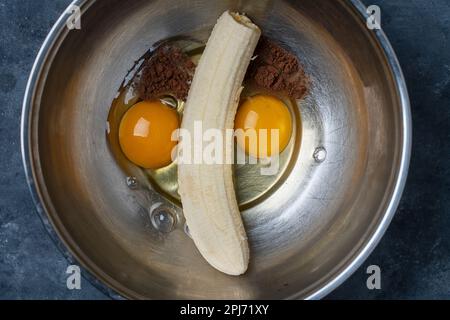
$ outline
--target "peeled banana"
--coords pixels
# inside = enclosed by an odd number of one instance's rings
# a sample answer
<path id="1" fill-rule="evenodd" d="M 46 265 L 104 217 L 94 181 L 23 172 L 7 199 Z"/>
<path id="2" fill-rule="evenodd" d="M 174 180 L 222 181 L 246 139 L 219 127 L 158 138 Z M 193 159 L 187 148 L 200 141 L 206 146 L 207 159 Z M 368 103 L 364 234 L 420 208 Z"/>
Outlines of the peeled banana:
<path id="1" fill-rule="evenodd" d="M 178 169 L 179 195 L 180 193 L 184 214 L 193 240 L 203 257 L 217 270 L 230 275 L 241 275 L 247 271 L 249 260 L 249 249 L 247 237 L 237 203 L 233 182 L 232 164 L 180 163 Z M 194 76 L 185 106 L 181 129 L 186 130 L 194 135 L 194 123 L 200 121 L 204 130 L 215 128 L 223 132 L 234 127 L 234 120 L 244 77 L 261 34 L 260 29 L 245 16 L 227 11 L 221 15 L 211 34 Z M 223 143 L 224 154 L 233 149 L 233 140 Z"/>

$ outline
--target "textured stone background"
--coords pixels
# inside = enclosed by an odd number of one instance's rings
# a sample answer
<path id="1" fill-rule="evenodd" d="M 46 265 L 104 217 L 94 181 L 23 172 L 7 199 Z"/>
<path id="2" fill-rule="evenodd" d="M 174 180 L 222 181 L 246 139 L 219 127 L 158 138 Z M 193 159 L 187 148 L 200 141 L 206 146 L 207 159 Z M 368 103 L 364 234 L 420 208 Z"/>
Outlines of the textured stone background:
<path id="1" fill-rule="evenodd" d="M 328 297 L 337 299 L 450 298 L 450 118 L 450 0 L 365 0 L 365 4 L 378 4 L 382 9 L 382 24 L 397 53 L 405 74 L 411 98 L 414 127 L 414 141 L 411 168 L 406 190 L 397 213 L 383 240 L 370 257 L 356 273 Z M 71 0 L 0 0 L 0 208 L 0 299 L 108 299 L 87 281 L 82 281 L 82 291 L 69 291 L 66 287 L 66 269 L 68 264 L 46 233 L 36 213 L 26 185 L 21 160 L 19 136 L 21 105 L 27 79 L 33 62 L 39 48 L 50 28 Z M 382 267 L 382 291 L 368 291 L 365 285 L 367 276 L 365 270 L 371 263 Z"/>

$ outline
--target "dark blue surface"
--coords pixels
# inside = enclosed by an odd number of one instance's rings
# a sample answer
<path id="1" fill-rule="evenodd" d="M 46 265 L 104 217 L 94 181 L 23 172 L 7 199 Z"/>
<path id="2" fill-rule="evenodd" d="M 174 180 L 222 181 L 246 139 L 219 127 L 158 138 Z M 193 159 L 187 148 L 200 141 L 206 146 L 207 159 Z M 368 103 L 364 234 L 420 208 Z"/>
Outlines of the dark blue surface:
<path id="1" fill-rule="evenodd" d="M 450 298 L 450 60 L 450 0 L 372 0 L 364 3 L 380 5 L 382 12 L 382 24 L 396 51 L 404 71 L 410 94 L 414 127 L 414 137 L 411 167 L 406 189 L 397 213 L 384 238 L 371 256 L 353 276 L 327 298 L 337 299 Z M 28 76 L 37 51 L 54 22 L 71 0 L 0 0 L 0 178 L 0 299 L 107 299 L 104 295 L 86 281 L 82 281 L 82 290 L 69 291 L 66 287 L 66 269 L 68 264 L 48 236 L 37 215 L 27 187 L 22 167 L 19 137 L 21 104 Z M 382 290 L 370 292 L 366 287 L 366 267 L 372 264 L 380 265 L 382 272 Z"/>

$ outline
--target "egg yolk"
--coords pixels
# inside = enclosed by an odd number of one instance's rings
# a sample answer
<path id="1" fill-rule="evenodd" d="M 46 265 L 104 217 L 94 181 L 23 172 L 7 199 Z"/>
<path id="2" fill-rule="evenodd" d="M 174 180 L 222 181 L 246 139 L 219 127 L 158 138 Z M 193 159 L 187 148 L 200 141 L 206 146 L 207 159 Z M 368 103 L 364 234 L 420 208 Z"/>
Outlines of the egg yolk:
<path id="1" fill-rule="evenodd" d="M 241 104 L 237 112 L 235 120 L 235 130 L 243 130 L 246 135 L 236 134 L 238 145 L 248 154 L 258 158 L 264 158 L 272 156 L 276 152 L 280 153 L 285 149 L 289 142 L 292 134 L 292 119 L 290 111 L 284 103 L 275 97 L 266 95 L 256 95 L 245 99 Z M 273 129 L 278 130 L 278 140 L 272 142 L 272 137 L 276 138 L 276 135 L 270 135 Z M 253 140 L 250 130 L 255 133 Z M 278 142 L 278 148 L 276 148 L 277 142 Z"/>
<path id="2" fill-rule="evenodd" d="M 176 110 L 165 105 L 159 101 L 144 101 L 136 104 L 129 109 L 122 118 L 119 129 L 119 141 L 122 151 L 129 160 L 138 166 L 149 169 L 156 169 L 164 167 L 168 165 L 172 162 L 171 156 L 173 148 L 176 146 L 177 142 L 172 140 L 172 133 L 179 128 L 180 122 L 179 116 Z"/>

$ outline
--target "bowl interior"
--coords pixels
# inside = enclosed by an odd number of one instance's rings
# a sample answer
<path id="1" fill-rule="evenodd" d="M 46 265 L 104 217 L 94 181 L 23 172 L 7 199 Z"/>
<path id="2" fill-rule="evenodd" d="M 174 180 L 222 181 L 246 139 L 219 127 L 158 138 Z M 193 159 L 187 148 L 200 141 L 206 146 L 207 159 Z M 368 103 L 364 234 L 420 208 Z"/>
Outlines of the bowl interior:
<path id="1" fill-rule="evenodd" d="M 63 241 L 80 263 L 105 283 L 126 297 L 160 299 L 167 298 L 190 299 L 241 298 L 252 299 L 303 298 L 313 296 L 346 268 L 369 242 L 386 213 L 399 172 L 402 144 L 402 109 L 396 86 L 385 56 L 374 35 L 349 2 L 308 0 L 298 1 L 265 0 L 251 1 L 110 0 L 106 1 L 85 1 L 82 7 L 81 30 L 62 30 L 50 50 L 36 84 L 28 125 L 33 172 L 39 195 L 51 221 Z M 299 57 L 312 81 L 311 92 L 298 108 L 302 119 L 301 148 L 290 174 L 274 193 L 262 202 L 242 212 L 251 244 L 251 260 L 249 270 L 243 277 L 231 277 L 217 272 L 203 260 L 189 237 L 181 229 L 163 235 L 152 228 L 146 208 L 141 205 L 147 195 L 128 189 L 125 177 L 108 149 L 105 133 L 109 107 L 129 69 L 157 41 L 177 35 L 188 35 L 205 41 L 218 16 L 227 9 L 244 11 L 261 27 L 265 35 L 282 43 Z M 317 148 L 325 148 L 327 156 L 320 164 L 312 157 Z"/>

